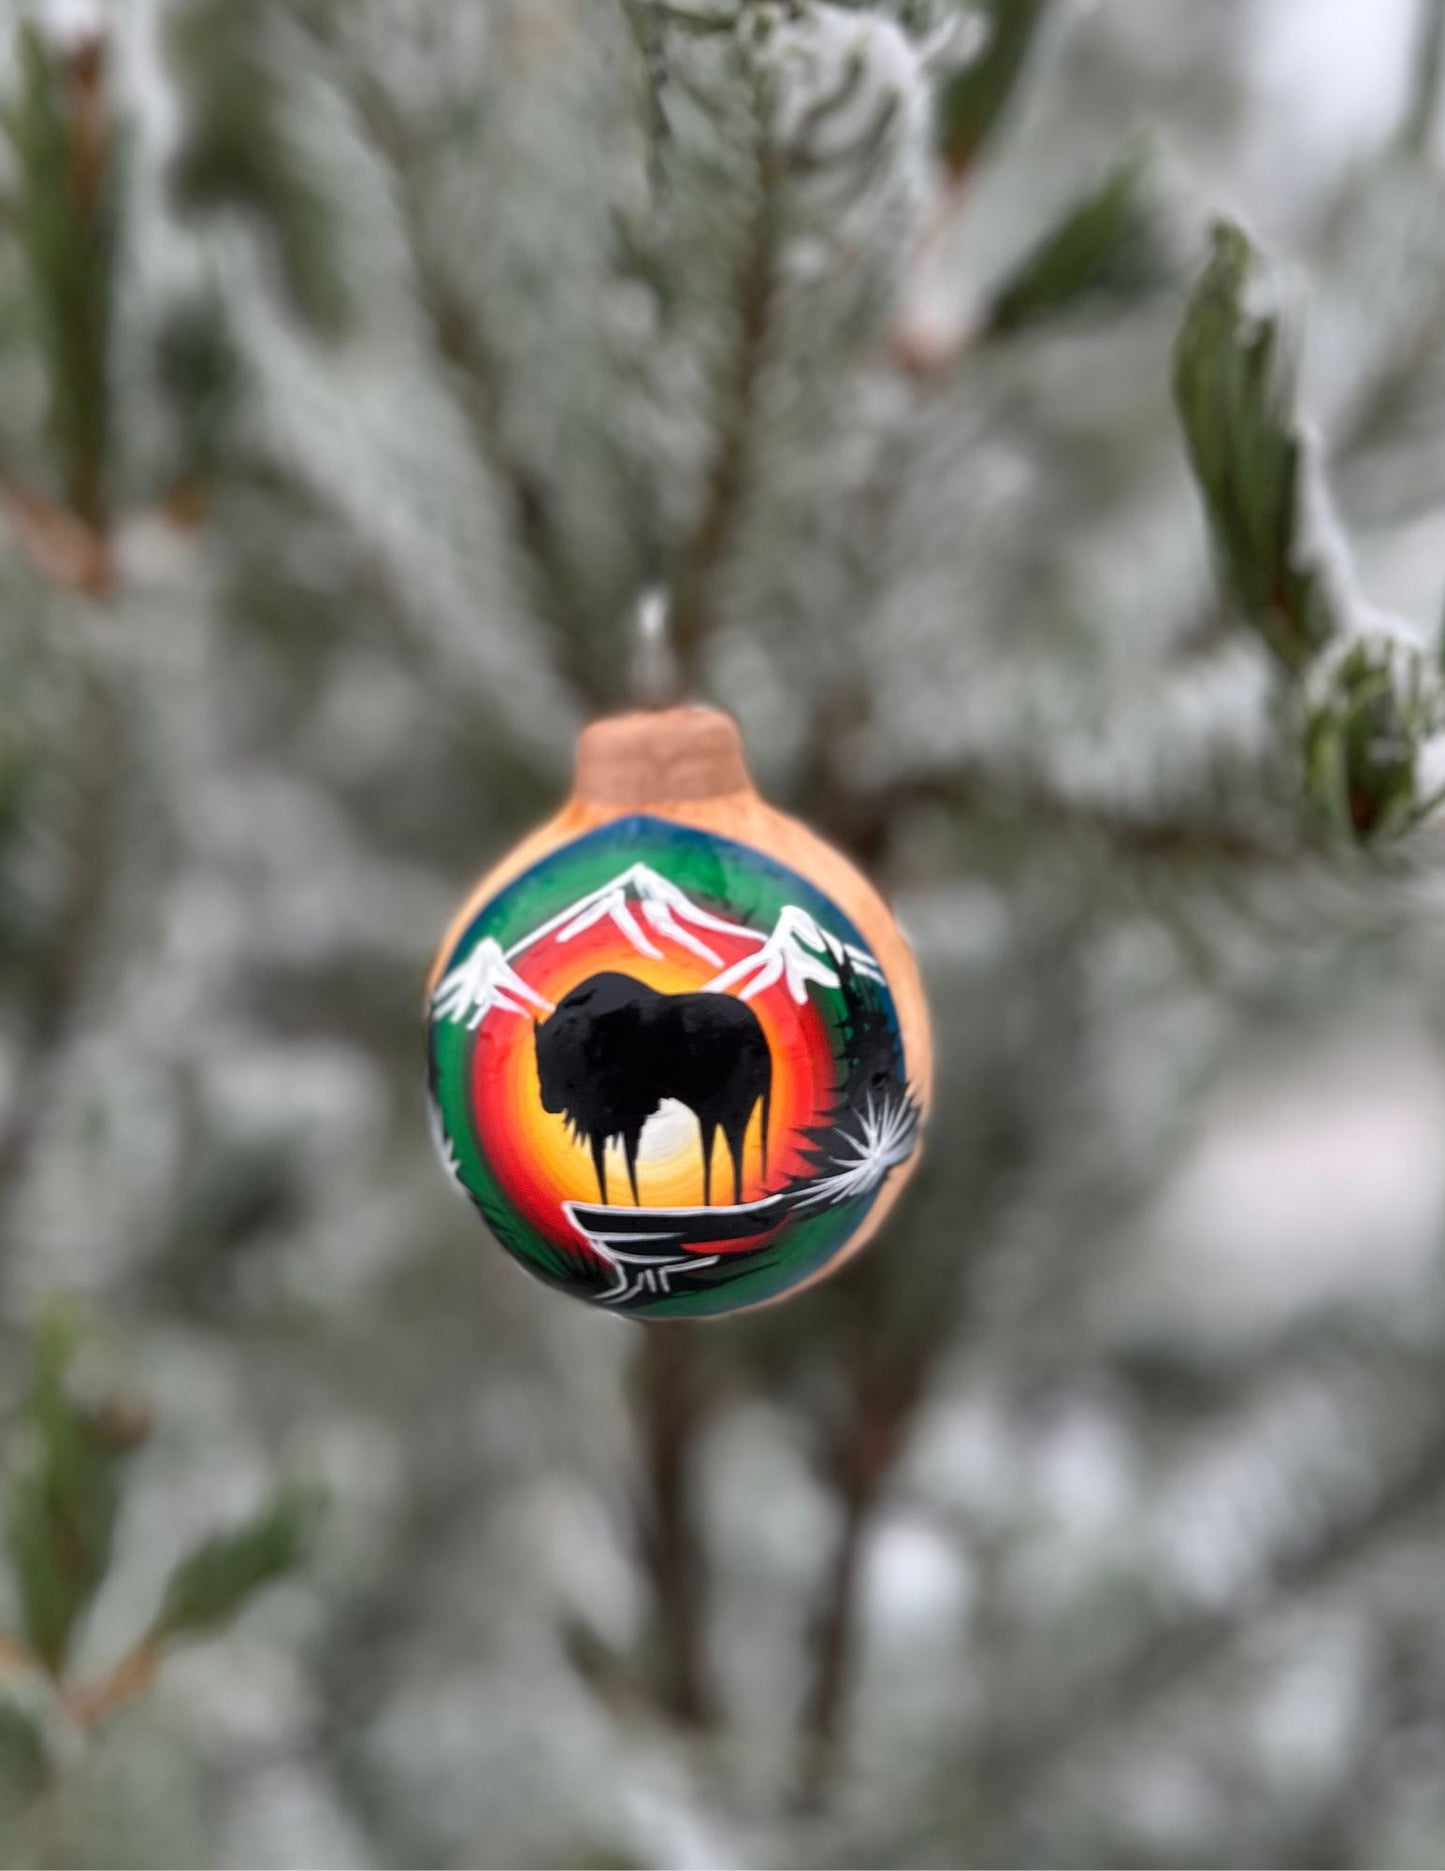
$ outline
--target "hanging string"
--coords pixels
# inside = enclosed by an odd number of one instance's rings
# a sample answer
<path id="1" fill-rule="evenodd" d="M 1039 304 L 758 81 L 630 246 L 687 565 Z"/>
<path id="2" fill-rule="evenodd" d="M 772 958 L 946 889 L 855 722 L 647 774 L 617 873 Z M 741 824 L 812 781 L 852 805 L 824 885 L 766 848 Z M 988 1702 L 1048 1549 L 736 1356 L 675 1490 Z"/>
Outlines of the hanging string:
<path id="1" fill-rule="evenodd" d="M 671 633 L 671 603 L 669 595 L 662 586 L 649 586 L 641 594 L 636 605 L 631 675 L 632 695 L 637 707 L 659 709 L 677 705 L 683 698 L 681 670 Z"/>

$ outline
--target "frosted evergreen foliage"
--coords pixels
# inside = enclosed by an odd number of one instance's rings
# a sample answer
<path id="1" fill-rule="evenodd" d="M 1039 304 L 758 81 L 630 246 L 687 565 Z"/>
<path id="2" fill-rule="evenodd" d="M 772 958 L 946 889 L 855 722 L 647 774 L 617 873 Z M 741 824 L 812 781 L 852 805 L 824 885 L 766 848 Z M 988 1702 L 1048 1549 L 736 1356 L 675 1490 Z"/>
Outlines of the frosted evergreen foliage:
<path id="1" fill-rule="evenodd" d="M 16 1439 L 6 1464 L 4 1629 L 31 1655 L 0 1680 L 0 1858 L 22 1864 L 1434 1864 L 1445 1852 L 1439 1772 L 1445 1045 L 1440 863 L 1445 211 L 1435 125 L 1439 10 L 1003 0 L 160 0 L 95 10 L 34 0 L 0 19 L 0 1300 Z M 894 901 L 929 979 L 940 1079 L 921 1173 L 878 1243 L 819 1288 L 735 1323 L 635 1332 L 522 1281 L 435 1161 L 418 1032 L 430 948 L 467 885 L 560 798 L 580 722 L 630 699 L 635 602 L 665 587 L 684 683 L 739 715 L 760 782 L 862 862 Z M 710 949 L 710 930 L 634 876 L 599 908 L 646 944 Z M 450 1017 L 539 1013 L 496 946 L 436 989 Z M 908 1140 L 913 1110 L 871 1104 L 828 1173 L 870 1187 Z M 737 966 L 806 987 L 854 962 L 797 925 Z M 55 1294 L 87 1327 L 57 1352 Z"/>

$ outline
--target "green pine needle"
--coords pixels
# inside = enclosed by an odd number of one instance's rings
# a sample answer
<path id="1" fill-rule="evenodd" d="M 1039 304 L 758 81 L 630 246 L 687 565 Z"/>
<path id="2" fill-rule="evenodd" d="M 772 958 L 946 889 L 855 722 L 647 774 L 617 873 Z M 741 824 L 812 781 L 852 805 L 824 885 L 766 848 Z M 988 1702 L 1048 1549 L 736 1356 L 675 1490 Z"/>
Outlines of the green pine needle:
<path id="1" fill-rule="evenodd" d="M 263 231 L 275 256 L 283 289 L 295 313 L 318 335 L 335 341 L 345 334 L 351 304 L 337 249 L 333 211 L 311 176 L 307 159 L 288 129 L 288 100 L 275 55 L 265 45 L 266 10 L 260 0 L 197 0 L 174 15 L 168 46 L 189 105 L 188 122 L 171 170 L 171 185 L 180 208 L 196 212 L 234 209 Z"/>
<path id="2" fill-rule="evenodd" d="M 134 1441 L 117 1432 L 110 1412 L 82 1404 L 70 1391 L 69 1372 L 75 1347 L 75 1332 L 69 1320 L 57 1315 L 44 1323 L 37 1334 L 34 1377 L 22 1413 L 10 1482 L 6 1535 L 18 1590 L 23 1628 L 31 1648 L 53 1674 L 60 1675 L 77 1629 L 109 1567 L 119 1496 L 119 1467 Z"/>
<path id="3" fill-rule="evenodd" d="M 1246 235 L 1236 226 L 1222 222 L 1215 229 L 1212 255 L 1187 310 L 1175 349 L 1175 396 L 1191 463 L 1202 493 L 1221 577 L 1235 605 L 1288 670 L 1298 674 L 1340 630 L 1342 622 L 1325 568 L 1309 560 L 1301 536 L 1302 443 L 1294 418 L 1294 371 L 1282 348 L 1278 320 L 1249 311 L 1243 300 L 1256 259 Z"/>
<path id="4" fill-rule="evenodd" d="M 1017 87 L 1050 0 L 986 0 L 973 11 L 981 17 L 988 34 L 979 56 L 961 69 L 946 75 L 936 96 L 937 147 L 944 164 L 954 178 L 959 180 L 971 167 L 1000 120 Z"/>
<path id="5" fill-rule="evenodd" d="M 1147 192 L 1147 157 L 1136 149 L 1114 164 L 1099 183 L 1067 209 L 1018 264 L 993 296 L 984 319 L 984 335 L 1006 335 L 1078 310 L 1120 308 L 1138 302 L 1167 286 L 1174 270 L 1162 225 Z"/>
<path id="6" fill-rule="evenodd" d="M 148 1637 L 151 1643 L 206 1634 L 229 1622 L 255 1593 L 295 1569 L 304 1557 L 319 1511 L 319 1498 L 313 1490 L 294 1485 L 285 1487 L 250 1521 L 210 1536 L 177 1565 L 166 1586 L 161 1606 Z"/>
<path id="7" fill-rule="evenodd" d="M 1412 830 L 1437 802 L 1422 800 L 1419 790 L 1419 756 L 1426 740 L 1442 727 L 1440 681 L 1419 650 L 1393 642 L 1362 640 L 1351 647 L 1332 674 L 1326 694 L 1309 713 L 1304 733 L 1306 784 L 1311 807 L 1331 834 L 1376 843 Z"/>
<path id="8" fill-rule="evenodd" d="M 117 146 L 113 135 L 96 172 L 77 156 L 75 80 L 36 24 L 27 21 L 17 36 L 19 79 L 16 95 L 0 115 L 14 165 L 12 219 L 25 262 L 28 294 L 46 368 L 50 433 L 70 509 L 92 526 L 103 523 L 111 409 L 109 369 L 118 227 Z"/>
<path id="9" fill-rule="evenodd" d="M 45 1731 L 39 1714 L 9 1694 L 0 1693 L 0 1815 L 11 1815 L 20 1812 L 40 1794 L 50 1773 L 51 1765 Z"/>

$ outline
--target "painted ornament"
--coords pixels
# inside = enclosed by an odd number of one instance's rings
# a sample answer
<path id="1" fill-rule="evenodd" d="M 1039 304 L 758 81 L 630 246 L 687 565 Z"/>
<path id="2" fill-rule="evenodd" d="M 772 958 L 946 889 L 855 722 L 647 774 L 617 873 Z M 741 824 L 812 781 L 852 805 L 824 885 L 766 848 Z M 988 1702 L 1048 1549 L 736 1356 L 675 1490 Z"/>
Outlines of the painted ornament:
<path id="1" fill-rule="evenodd" d="M 931 1089 L 931 1037 L 918 971 L 906 943 L 879 895 L 835 849 L 760 798 L 748 774 L 736 725 L 716 710 L 683 707 L 597 721 L 582 733 L 572 798 L 477 886 L 443 941 L 428 984 L 430 1091 L 438 1141 L 449 1169 L 507 1251 L 545 1282 L 612 1311 L 652 1320 L 725 1314 L 794 1292 L 839 1265 L 876 1231 L 916 1162 Z"/>

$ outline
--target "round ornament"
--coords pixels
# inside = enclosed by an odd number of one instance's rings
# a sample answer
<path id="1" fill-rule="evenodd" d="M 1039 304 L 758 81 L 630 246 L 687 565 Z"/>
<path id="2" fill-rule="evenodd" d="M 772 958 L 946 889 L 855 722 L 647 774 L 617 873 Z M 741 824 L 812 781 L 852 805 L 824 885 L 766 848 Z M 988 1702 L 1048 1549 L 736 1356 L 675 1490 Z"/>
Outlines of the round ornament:
<path id="1" fill-rule="evenodd" d="M 931 1086 L 931 1040 L 919 976 L 908 946 L 878 894 L 835 849 L 760 798 L 748 775 L 735 723 L 717 711 L 688 707 L 597 721 L 582 734 L 572 798 L 477 885 L 443 941 L 429 980 L 430 1091 L 439 1144 L 451 1172 L 509 1253 L 546 1282 L 613 1311 L 653 1320 L 730 1313 L 795 1291 L 840 1264 L 875 1232 L 916 1162 Z"/>

